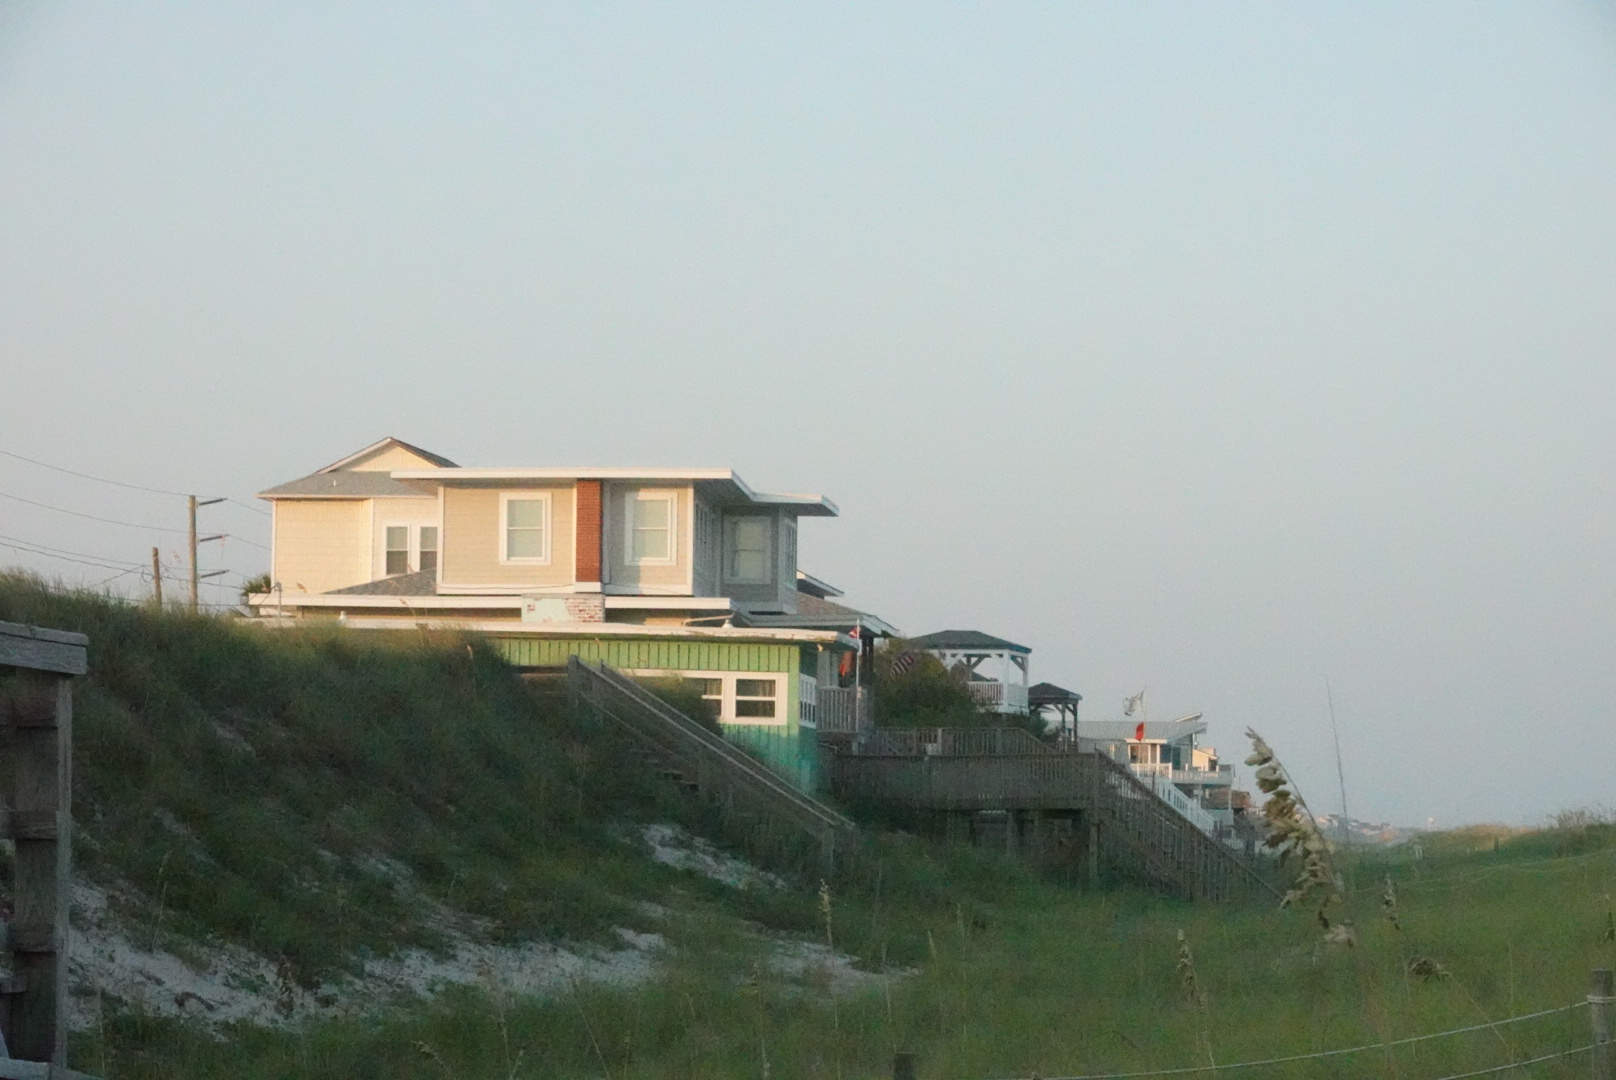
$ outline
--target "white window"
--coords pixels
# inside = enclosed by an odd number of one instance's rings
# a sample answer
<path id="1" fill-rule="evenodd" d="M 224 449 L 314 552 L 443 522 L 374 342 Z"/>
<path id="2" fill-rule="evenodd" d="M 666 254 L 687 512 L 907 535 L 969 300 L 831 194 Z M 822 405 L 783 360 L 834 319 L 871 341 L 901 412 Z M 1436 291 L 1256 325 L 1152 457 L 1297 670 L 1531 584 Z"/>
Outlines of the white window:
<path id="1" fill-rule="evenodd" d="M 385 531 L 385 553 L 384 574 L 389 577 L 410 572 L 409 559 L 409 530 L 407 526 L 386 526 Z"/>
<path id="2" fill-rule="evenodd" d="M 767 584 L 771 579 L 769 572 L 771 519 L 766 517 L 730 517 L 725 521 L 725 581 L 733 583 Z"/>
<path id="3" fill-rule="evenodd" d="M 735 685 L 734 714 L 737 719 L 754 718 L 772 718 L 777 715 L 776 688 L 780 680 L 772 678 L 737 678 Z"/>
<path id="4" fill-rule="evenodd" d="M 501 561 L 509 563 L 546 564 L 550 563 L 551 543 L 551 502 L 549 493 L 504 493 L 501 497 Z"/>
<path id="5" fill-rule="evenodd" d="M 437 568 L 438 554 L 438 528 L 434 526 L 421 526 L 418 531 L 418 570 L 422 572 L 435 572 Z"/>
<path id="6" fill-rule="evenodd" d="M 625 501 L 628 563 L 640 565 L 669 565 L 675 562 L 676 543 L 675 522 L 676 497 L 673 492 L 640 491 L 628 492 Z"/>

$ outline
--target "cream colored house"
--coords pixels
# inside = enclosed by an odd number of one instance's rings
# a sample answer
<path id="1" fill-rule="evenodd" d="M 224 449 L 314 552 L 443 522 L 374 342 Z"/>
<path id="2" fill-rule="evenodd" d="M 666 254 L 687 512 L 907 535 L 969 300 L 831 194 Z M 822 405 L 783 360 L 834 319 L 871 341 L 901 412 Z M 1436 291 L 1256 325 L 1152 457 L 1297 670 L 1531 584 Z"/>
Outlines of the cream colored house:
<path id="1" fill-rule="evenodd" d="M 832 601 L 835 590 L 798 570 L 798 521 L 805 517 L 834 517 L 838 508 L 822 495 L 765 494 L 728 469 L 504 467 L 466 469 L 439 455 L 389 437 L 309 475 L 261 492 L 272 508 L 271 589 L 248 598 L 255 615 L 275 622 L 325 616 L 362 628 L 456 627 L 485 633 L 518 666 L 537 669 L 563 667 L 569 655 L 603 661 L 636 674 L 675 674 L 697 681 L 734 739 L 752 746 L 808 787 L 815 783 L 814 741 L 797 737 L 826 717 L 846 724 L 868 722 L 857 692 L 844 686 L 842 655 L 860 646 L 854 638 L 896 632 L 878 619 Z"/>
<path id="2" fill-rule="evenodd" d="M 717 624 L 798 613 L 797 520 L 837 515 L 835 504 L 823 496 L 756 492 L 730 469 L 602 468 L 463 468 L 437 455 L 390 437 L 312 474 L 260 493 L 273 506 L 272 589 L 254 607 L 286 614 L 434 614 L 549 622 L 638 622 L 668 625 Z"/>

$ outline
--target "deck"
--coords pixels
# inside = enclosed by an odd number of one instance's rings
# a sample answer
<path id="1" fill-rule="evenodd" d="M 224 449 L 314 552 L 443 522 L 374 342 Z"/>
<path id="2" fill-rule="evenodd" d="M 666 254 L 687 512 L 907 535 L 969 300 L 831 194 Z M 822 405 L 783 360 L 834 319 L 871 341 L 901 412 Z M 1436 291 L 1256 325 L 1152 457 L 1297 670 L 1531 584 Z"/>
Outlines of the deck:
<path id="1" fill-rule="evenodd" d="M 1092 878 L 1102 867 L 1187 897 L 1221 899 L 1252 891 L 1273 892 L 1272 886 L 1246 862 L 1123 766 L 1098 753 L 1053 748 L 1018 728 L 989 729 L 926 729 L 877 731 L 838 753 L 830 770 L 832 789 L 840 801 L 942 816 L 949 834 L 974 834 L 982 815 L 1002 816 L 1005 843 L 1010 850 L 1058 848 L 1086 864 Z"/>

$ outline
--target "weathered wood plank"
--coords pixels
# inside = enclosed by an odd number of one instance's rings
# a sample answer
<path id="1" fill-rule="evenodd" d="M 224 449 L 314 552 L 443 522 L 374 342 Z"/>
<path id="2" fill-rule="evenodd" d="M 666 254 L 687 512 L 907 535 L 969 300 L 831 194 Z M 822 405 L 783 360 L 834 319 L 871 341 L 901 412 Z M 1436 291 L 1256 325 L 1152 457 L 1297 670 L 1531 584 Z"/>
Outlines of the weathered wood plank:
<path id="1" fill-rule="evenodd" d="M 66 1049 L 66 944 L 71 867 L 70 821 L 72 700 L 70 679 L 32 670 L 19 677 L 18 698 L 26 701 L 50 693 L 55 699 L 56 726 L 13 727 L 9 731 L 13 812 L 24 823 L 54 822 L 54 830 L 40 828 L 34 835 L 15 838 L 14 920 L 11 935 L 16 957 L 15 972 L 26 980 L 26 990 L 13 997 L 7 1041 L 12 1054 L 26 1060 L 64 1065 Z"/>
<path id="2" fill-rule="evenodd" d="M 72 675 L 81 675 L 87 671 L 87 654 L 88 638 L 81 634 L 0 621 L 0 665 Z"/>

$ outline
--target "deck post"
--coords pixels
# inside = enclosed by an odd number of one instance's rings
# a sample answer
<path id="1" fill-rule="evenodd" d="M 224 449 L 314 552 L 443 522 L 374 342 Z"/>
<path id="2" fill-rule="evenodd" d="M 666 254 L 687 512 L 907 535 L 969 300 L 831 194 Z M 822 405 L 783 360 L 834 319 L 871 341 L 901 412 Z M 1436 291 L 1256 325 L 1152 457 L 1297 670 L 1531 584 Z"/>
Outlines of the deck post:
<path id="1" fill-rule="evenodd" d="M 1087 875 L 1088 883 L 1091 887 L 1097 887 L 1099 883 L 1099 831 L 1098 824 L 1094 817 L 1094 811 L 1090 809 L 1087 813 L 1088 820 L 1086 824 L 1087 841 L 1086 846 Z"/>
<path id="2" fill-rule="evenodd" d="M 1588 998 L 1592 1031 L 1592 1080 L 1612 1080 L 1612 1041 L 1611 1006 L 1616 992 L 1616 974 L 1608 969 L 1594 969 Z"/>

